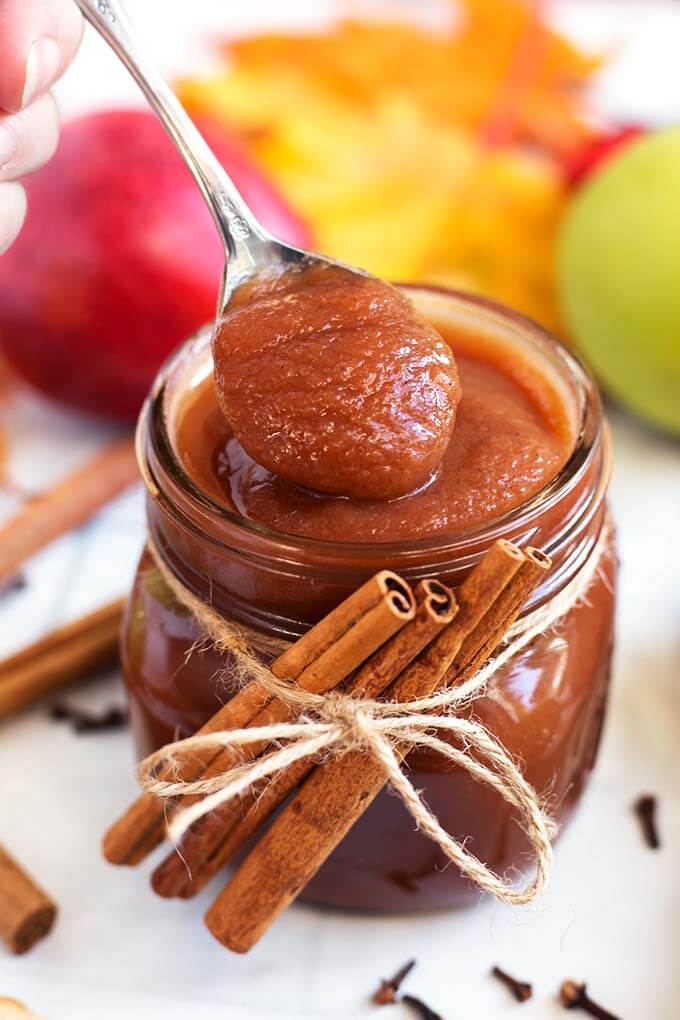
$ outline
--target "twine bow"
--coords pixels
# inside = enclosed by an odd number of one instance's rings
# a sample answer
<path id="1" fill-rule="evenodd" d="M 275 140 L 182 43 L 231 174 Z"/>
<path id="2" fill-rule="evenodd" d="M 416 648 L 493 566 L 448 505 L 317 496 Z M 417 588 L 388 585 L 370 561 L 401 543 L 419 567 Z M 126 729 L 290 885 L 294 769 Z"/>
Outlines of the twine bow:
<path id="1" fill-rule="evenodd" d="M 596 574 L 611 533 L 606 524 L 585 563 L 572 581 L 540 608 L 517 621 L 509 630 L 501 650 L 481 669 L 462 685 L 405 703 L 358 699 L 336 692 L 317 695 L 274 677 L 243 644 L 243 633 L 236 631 L 240 669 L 244 667 L 243 655 L 254 664 L 258 680 L 299 712 L 297 721 L 195 736 L 166 745 L 141 763 L 138 776 L 146 791 L 162 798 L 195 795 L 202 798 L 173 817 L 167 833 L 176 842 L 196 820 L 304 758 L 316 759 L 360 749 L 379 761 L 387 782 L 402 800 L 418 826 L 468 879 L 506 904 L 523 905 L 537 898 L 548 881 L 553 855 L 551 841 L 557 830 L 536 793 L 500 742 L 479 723 L 459 714 L 484 693 L 491 678 L 539 635 L 553 628 L 577 604 L 583 600 Z M 534 853 L 535 871 L 520 889 L 511 880 L 496 874 L 442 827 L 438 820 L 402 770 L 403 759 L 413 747 L 429 749 L 493 789 L 517 811 Z M 161 782 L 156 776 L 160 764 L 179 767 L 184 757 L 194 751 L 225 748 L 236 751 L 261 742 L 274 746 L 268 753 L 247 762 L 238 762 L 215 777 Z M 199 615 L 203 604 L 176 580 L 152 544 L 151 549 L 158 566 L 174 594 L 195 614 L 210 636 L 222 649 L 230 647 L 226 639 L 231 626 L 220 617 L 218 631 Z"/>

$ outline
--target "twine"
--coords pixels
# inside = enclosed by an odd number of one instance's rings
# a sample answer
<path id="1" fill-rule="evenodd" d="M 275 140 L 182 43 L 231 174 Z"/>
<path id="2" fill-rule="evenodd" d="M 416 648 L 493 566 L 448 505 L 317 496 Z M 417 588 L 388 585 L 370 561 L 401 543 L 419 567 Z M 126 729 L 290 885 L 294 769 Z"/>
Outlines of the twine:
<path id="1" fill-rule="evenodd" d="M 372 755 L 379 763 L 391 788 L 399 795 L 420 829 L 429 837 L 469 880 L 507 904 L 522 905 L 533 901 L 546 887 L 553 860 L 552 841 L 558 830 L 534 790 L 500 742 L 477 721 L 457 715 L 482 695 L 491 679 L 538 636 L 555 627 L 571 609 L 583 601 L 597 573 L 611 534 L 607 521 L 586 562 L 575 577 L 546 604 L 512 624 L 498 653 L 467 682 L 406 703 L 359 699 L 334 691 L 321 695 L 303 691 L 293 683 L 277 679 L 257 657 L 253 647 L 262 647 L 260 636 L 246 628 L 235 627 L 187 589 L 167 567 L 152 540 L 148 545 L 161 575 L 177 600 L 191 611 L 218 651 L 231 655 L 242 680 L 255 680 L 298 711 L 298 721 L 199 735 L 166 745 L 143 761 L 138 770 L 143 789 L 159 797 L 199 796 L 200 800 L 175 815 L 168 827 L 168 835 L 175 842 L 201 817 L 303 759 L 313 760 L 358 749 Z M 533 852 L 536 867 L 522 888 L 495 873 L 443 827 L 401 769 L 403 758 L 414 747 L 430 749 L 495 791 L 517 811 Z M 262 741 L 275 748 L 254 760 L 237 762 L 217 776 L 192 780 L 159 780 L 156 775 L 161 764 L 178 774 L 181 761 L 189 753 L 203 749 L 238 751 Z M 437 734 L 453 737 L 459 746 L 454 746 Z"/>

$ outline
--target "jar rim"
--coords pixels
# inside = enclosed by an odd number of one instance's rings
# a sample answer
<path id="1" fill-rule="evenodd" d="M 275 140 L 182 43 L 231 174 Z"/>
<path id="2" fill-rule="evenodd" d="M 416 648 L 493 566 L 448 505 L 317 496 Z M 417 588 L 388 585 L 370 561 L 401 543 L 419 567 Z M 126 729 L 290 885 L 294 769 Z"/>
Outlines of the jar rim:
<path id="1" fill-rule="evenodd" d="M 414 295 L 419 292 L 442 297 L 501 325 L 514 329 L 550 359 L 560 375 L 573 389 L 576 407 L 576 425 L 573 449 L 558 473 L 524 501 L 494 518 L 451 532 L 439 532 L 423 538 L 390 541 L 352 542 L 314 538 L 279 531 L 244 517 L 214 499 L 196 483 L 179 459 L 167 427 L 166 398 L 171 377 L 199 345 L 205 343 L 207 324 L 173 353 L 162 367 L 140 415 L 137 436 L 139 461 L 145 484 L 155 499 L 172 490 L 173 502 L 186 503 L 184 518 L 199 516 L 203 530 L 202 535 L 217 544 L 232 547 L 237 540 L 241 549 L 259 556 L 296 562 L 343 560 L 358 565 L 364 560 L 374 560 L 377 554 L 391 564 L 433 554 L 459 560 L 482 544 L 489 544 L 511 531 L 525 532 L 536 519 L 576 486 L 590 465 L 602 441 L 603 423 L 599 393 L 593 378 L 577 356 L 547 330 L 533 320 L 486 297 L 431 284 L 410 283 L 397 285 Z M 564 545 L 565 535 L 557 536 L 543 550 L 552 557 Z"/>

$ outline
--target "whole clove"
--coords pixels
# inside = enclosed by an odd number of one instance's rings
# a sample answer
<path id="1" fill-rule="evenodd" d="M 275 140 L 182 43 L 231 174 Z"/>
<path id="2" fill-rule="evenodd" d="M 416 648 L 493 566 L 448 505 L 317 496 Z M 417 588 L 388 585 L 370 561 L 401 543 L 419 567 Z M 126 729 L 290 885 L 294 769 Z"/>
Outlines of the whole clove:
<path id="1" fill-rule="evenodd" d="M 621 1020 L 619 1018 L 593 1001 L 588 995 L 585 983 L 579 983 L 572 980 L 565 980 L 562 985 L 560 991 L 560 1000 L 565 1009 L 578 1010 L 600 1020 Z"/>
<path id="2" fill-rule="evenodd" d="M 76 734 L 87 734 L 97 732 L 114 731 L 125 727 L 128 722 L 128 714 L 126 710 L 118 706 L 112 706 L 100 713 L 95 713 L 63 703 L 56 703 L 51 710 L 51 718 L 58 721 L 65 721 L 69 723 Z"/>
<path id="3" fill-rule="evenodd" d="M 415 958 L 403 965 L 390 979 L 382 979 L 380 986 L 374 994 L 372 998 L 373 1003 L 380 1005 L 385 1005 L 394 1004 L 397 1000 L 397 994 L 404 980 L 416 965 Z"/>
<path id="4" fill-rule="evenodd" d="M 517 1001 L 521 1003 L 526 1001 L 532 997 L 533 989 L 530 983 L 520 981 L 505 972 L 499 966 L 493 966 L 491 974 L 506 986 Z"/>
<path id="5" fill-rule="evenodd" d="M 409 995 L 403 995 L 400 1001 L 411 1008 L 422 1020 L 443 1020 L 442 1016 L 430 1008 L 424 1001 L 417 997 Z"/>
<path id="6" fill-rule="evenodd" d="M 634 805 L 634 809 L 640 821 L 644 838 L 647 845 L 650 849 L 659 849 L 661 845 L 656 820 L 657 799 L 654 795 L 646 794 L 639 797 Z"/>
<path id="7" fill-rule="evenodd" d="M 17 571 L 0 581 L 0 598 L 13 594 L 25 589 L 29 585 L 25 574 Z"/>

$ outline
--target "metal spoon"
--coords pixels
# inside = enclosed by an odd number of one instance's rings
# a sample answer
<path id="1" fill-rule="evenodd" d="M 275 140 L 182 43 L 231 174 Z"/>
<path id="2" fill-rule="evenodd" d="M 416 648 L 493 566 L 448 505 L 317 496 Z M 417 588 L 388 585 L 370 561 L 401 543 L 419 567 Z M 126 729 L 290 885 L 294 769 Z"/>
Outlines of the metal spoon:
<path id="1" fill-rule="evenodd" d="M 147 55 L 134 30 L 120 0 L 74 0 L 86 19 L 92 24 L 126 66 L 143 91 L 150 104 L 159 117 L 197 182 L 210 209 L 225 247 L 226 259 L 218 305 L 218 319 L 227 306 L 236 287 L 253 274 L 269 270 L 280 271 L 304 264 L 341 265 L 326 258 L 288 245 L 274 238 L 257 219 L 157 68 Z"/>

